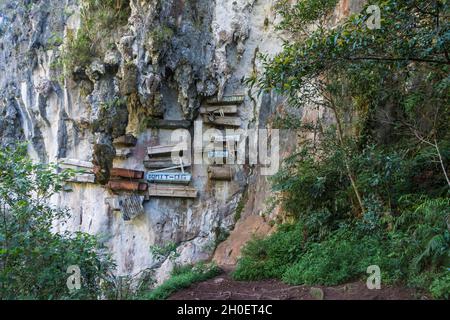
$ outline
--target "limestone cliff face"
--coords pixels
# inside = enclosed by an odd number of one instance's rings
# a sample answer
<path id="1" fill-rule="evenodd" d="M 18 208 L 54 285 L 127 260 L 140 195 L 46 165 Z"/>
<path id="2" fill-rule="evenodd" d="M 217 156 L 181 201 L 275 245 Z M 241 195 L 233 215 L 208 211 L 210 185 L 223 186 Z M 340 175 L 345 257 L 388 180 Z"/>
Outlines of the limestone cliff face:
<path id="1" fill-rule="evenodd" d="M 238 111 L 242 131 L 268 127 L 268 118 L 284 103 L 281 98 L 268 94 L 258 95 L 243 84 L 245 77 L 263 71 L 257 53 L 274 54 L 281 50 L 282 36 L 274 27 L 277 18 L 273 8 L 276 0 L 125 0 L 129 13 L 125 25 L 111 26 L 107 37 L 99 37 L 96 51 L 86 66 L 76 66 L 63 76 L 60 62 L 68 41 L 83 26 L 83 0 L 0 1 L 0 141 L 3 146 L 22 140 L 29 142 L 29 153 L 36 161 L 56 162 L 62 159 L 75 159 L 93 164 L 97 167 L 95 183 L 70 183 L 64 192 L 54 198 L 55 204 L 71 208 L 72 215 L 68 225 L 55 224 L 57 229 L 80 230 L 100 235 L 112 252 L 118 266 L 118 274 L 134 275 L 145 269 L 154 269 L 160 282 L 166 277 L 175 263 L 192 263 L 212 257 L 217 241 L 234 228 L 236 208 L 242 213 L 241 221 L 266 211 L 270 186 L 257 165 L 238 165 L 232 181 L 213 181 L 208 179 L 208 165 L 194 165 L 190 168 L 193 178 L 191 185 L 199 191 L 196 199 L 148 197 L 143 203 L 145 213 L 125 222 L 121 212 L 114 210 L 107 200 L 119 196 L 106 186 L 113 167 L 146 171 L 147 147 L 168 144 L 173 129 L 155 128 L 148 124 L 156 119 L 189 121 L 188 129 L 193 133 L 194 121 L 202 119 L 198 109 L 205 106 L 207 98 L 239 94 L 245 97 Z M 248 236 L 236 237 L 245 239 L 234 243 L 224 243 L 216 255 L 216 260 L 224 264 L 233 263 Z M 138 140 L 129 158 L 120 158 L 112 141 L 126 134 L 134 135 Z M 153 245 L 163 247 L 171 242 L 177 244 L 176 255 L 155 257 L 150 249 Z M 295 147 L 295 136 L 281 135 L 282 154 Z M 266 218 L 250 218 L 257 230 L 269 231 Z M 270 218 L 276 216 L 276 211 L 267 213 Z M 205 124 L 204 129 L 213 127 Z"/>

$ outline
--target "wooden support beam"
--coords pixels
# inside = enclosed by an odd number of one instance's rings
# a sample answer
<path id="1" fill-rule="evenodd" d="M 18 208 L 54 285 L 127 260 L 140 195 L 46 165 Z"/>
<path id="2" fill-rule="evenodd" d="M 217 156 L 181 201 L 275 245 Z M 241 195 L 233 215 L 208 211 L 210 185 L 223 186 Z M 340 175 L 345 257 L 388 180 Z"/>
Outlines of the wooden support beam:
<path id="1" fill-rule="evenodd" d="M 217 180 L 224 180 L 229 181 L 233 179 L 234 178 L 235 170 L 230 166 L 210 166 L 208 169 L 208 174 L 210 179 Z"/>
<path id="2" fill-rule="evenodd" d="M 86 173 L 84 174 L 79 174 L 75 176 L 68 179 L 67 182 L 74 183 L 87 183 L 94 184 L 95 182 L 95 176 L 94 174 Z"/>
<path id="3" fill-rule="evenodd" d="M 147 160 L 144 160 L 144 166 L 149 169 L 162 169 L 172 167 L 179 165 L 179 163 L 175 163 L 173 162 L 171 157 L 163 157 L 161 158 L 151 158 Z M 184 168 L 192 166 L 190 165 L 192 164 L 187 163 L 183 163 Z"/>
<path id="4" fill-rule="evenodd" d="M 108 186 L 111 190 L 116 191 L 128 191 L 132 192 L 147 191 L 148 189 L 148 184 L 139 182 L 122 180 L 114 180 L 108 182 Z"/>
<path id="5" fill-rule="evenodd" d="M 189 129 L 191 126 L 191 121 L 185 120 L 169 120 L 153 119 L 148 121 L 148 125 L 146 125 L 150 128 L 165 129 Z"/>
<path id="6" fill-rule="evenodd" d="M 185 184 L 189 183 L 192 179 L 192 175 L 190 173 L 172 172 L 147 172 L 146 176 L 146 180 L 150 182 L 161 183 L 176 183 Z"/>
<path id="7" fill-rule="evenodd" d="M 130 134 L 128 134 L 114 139 L 113 144 L 119 146 L 133 147 L 136 146 L 137 142 L 137 138 Z"/>
<path id="8" fill-rule="evenodd" d="M 120 168 L 113 168 L 110 173 L 111 177 L 117 177 L 133 179 L 143 179 L 144 177 L 144 172 L 142 171 L 132 170 Z"/>
<path id="9" fill-rule="evenodd" d="M 184 198 L 196 198 L 198 194 L 198 192 L 195 188 L 191 187 L 175 186 L 164 186 L 151 184 L 149 187 L 149 195 L 152 197 L 161 197 Z"/>
<path id="10" fill-rule="evenodd" d="M 169 153 L 183 151 L 187 151 L 188 149 L 187 143 L 181 143 L 179 144 L 164 145 L 149 147 L 148 150 L 148 155 L 171 154 Z"/>
<path id="11" fill-rule="evenodd" d="M 200 113 L 203 114 L 215 113 L 216 114 L 227 114 L 232 113 L 230 114 L 237 113 L 237 105 L 216 105 L 218 106 L 213 106 L 201 107 L 200 109 Z"/>
<path id="12" fill-rule="evenodd" d="M 229 96 L 223 96 L 220 100 L 216 97 L 217 98 L 212 98 L 207 100 L 207 103 L 210 104 L 214 105 L 215 104 L 240 104 L 244 102 L 245 96 L 243 95 L 231 95 Z"/>
<path id="13" fill-rule="evenodd" d="M 206 114 L 203 118 L 204 123 L 218 125 L 241 127 L 242 123 L 241 119 L 238 117 L 229 117 L 225 116 L 221 117 L 220 116 L 214 117 L 206 116 Z"/>

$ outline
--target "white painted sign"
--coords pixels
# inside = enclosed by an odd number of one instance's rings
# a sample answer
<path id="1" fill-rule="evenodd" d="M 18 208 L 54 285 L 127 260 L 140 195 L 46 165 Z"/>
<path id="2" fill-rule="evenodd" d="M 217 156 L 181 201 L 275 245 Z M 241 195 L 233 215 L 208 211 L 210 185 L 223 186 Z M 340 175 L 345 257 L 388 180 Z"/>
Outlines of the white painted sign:
<path id="1" fill-rule="evenodd" d="M 188 183 L 192 180 L 192 175 L 188 173 L 180 173 L 158 172 L 148 172 L 146 175 L 146 179 L 151 182 L 158 182 L 179 183 Z"/>

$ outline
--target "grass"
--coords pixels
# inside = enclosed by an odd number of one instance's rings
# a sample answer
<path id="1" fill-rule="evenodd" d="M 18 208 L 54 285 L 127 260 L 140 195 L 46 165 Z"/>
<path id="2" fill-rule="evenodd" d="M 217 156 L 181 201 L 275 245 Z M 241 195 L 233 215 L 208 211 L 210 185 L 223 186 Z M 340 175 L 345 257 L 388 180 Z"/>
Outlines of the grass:
<path id="1" fill-rule="evenodd" d="M 214 277 L 220 274 L 221 270 L 217 266 L 213 265 L 200 264 L 196 266 L 186 266 L 174 269 L 170 278 L 161 285 L 148 293 L 144 293 L 141 298 L 144 300 L 164 300 L 166 299 L 176 292 L 182 289 L 187 288 L 193 284 L 199 282 L 205 281 Z"/>

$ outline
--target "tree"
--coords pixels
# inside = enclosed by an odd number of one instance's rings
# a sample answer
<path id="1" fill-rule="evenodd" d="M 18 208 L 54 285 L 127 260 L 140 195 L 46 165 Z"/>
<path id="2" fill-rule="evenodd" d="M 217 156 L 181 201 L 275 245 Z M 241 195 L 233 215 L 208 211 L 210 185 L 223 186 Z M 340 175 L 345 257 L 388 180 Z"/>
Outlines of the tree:
<path id="1" fill-rule="evenodd" d="M 0 299 L 95 299 L 99 297 L 101 290 L 101 280 L 106 278 L 113 265 L 112 261 L 99 244 L 95 237 L 81 232 L 72 234 L 68 232 L 57 233 L 53 232 L 52 225 L 56 220 L 63 224 L 69 214 L 67 210 L 53 207 L 49 200 L 56 193 L 61 191 L 64 183 L 74 172 L 68 171 L 58 172 L 56 165 L 34 164 L 27 154 L 26 145 L 20 145 L 16 148 L 10 148 L 0 149 Z M 68 277 L 67 271 L 69 266 L 77 265 L 81 271 L 81 289 L 70 291 L 66 285 Z"/>

